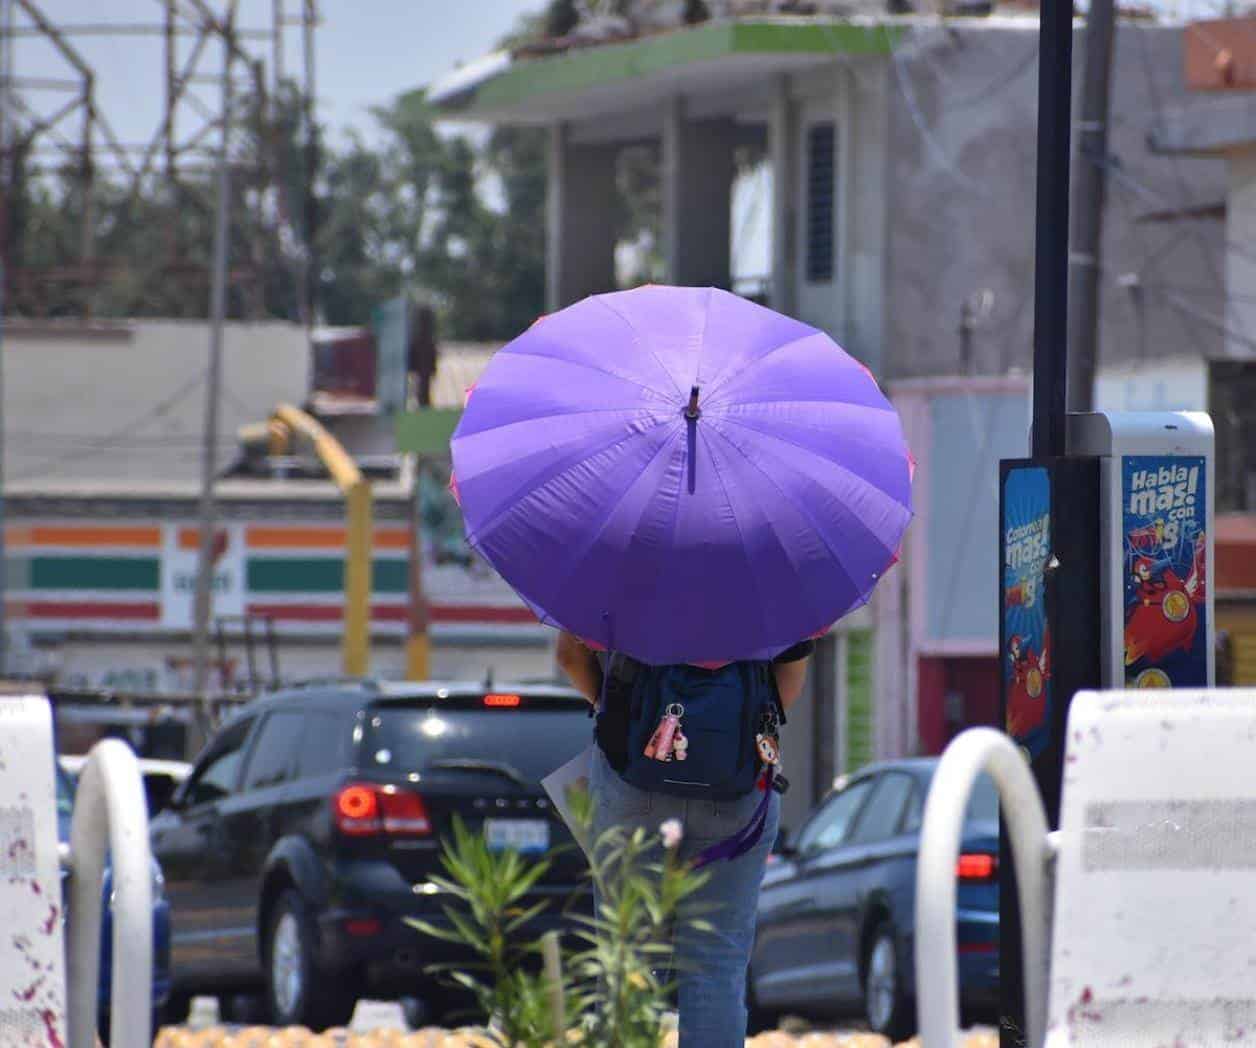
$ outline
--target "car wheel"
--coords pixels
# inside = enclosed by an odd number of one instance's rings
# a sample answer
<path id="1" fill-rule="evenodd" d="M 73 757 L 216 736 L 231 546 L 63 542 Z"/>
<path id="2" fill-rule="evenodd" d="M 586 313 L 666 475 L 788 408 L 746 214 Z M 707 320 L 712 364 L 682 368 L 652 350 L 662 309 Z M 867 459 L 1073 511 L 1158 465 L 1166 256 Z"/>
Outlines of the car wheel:
<path id="1" fill-rule="evenodd" d="M 884 920 L 876 928 L 870 938 L 864 965 L 864 1006 L 865 1016 L 872 1030 L 895 1041 L 906 1038 L 912 1031 L 911 1007 L 904 991 L 894 928 L 890 922 Z"/>
<path id="2" fill-rule="evenodd" d="M 318 1031 L 334 1026 L 348 1025 L 356 1004 L 356 994 L 346 987 L 344 975 L 322 972 L 314 964 L 314 925 L 302 897 L 294 890 L 289 889 L 280 896 L 272 912 L 266 942 L 267 1003 L 272 1022 L 279 1026 L 304 1025 Z"/>

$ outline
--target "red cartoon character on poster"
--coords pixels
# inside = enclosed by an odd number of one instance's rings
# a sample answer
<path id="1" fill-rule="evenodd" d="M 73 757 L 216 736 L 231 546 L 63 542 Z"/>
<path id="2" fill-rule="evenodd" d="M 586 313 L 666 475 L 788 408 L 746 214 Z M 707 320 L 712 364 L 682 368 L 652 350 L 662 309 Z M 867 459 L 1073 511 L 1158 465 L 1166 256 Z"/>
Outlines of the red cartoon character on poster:
<path id="1" fill-rule="evenodd" d="M 1045 713 L 1044 695 L 1046 682 L 1049 678 L 1048 665 L 1049 634 L 1044 636 L 1043 651 L 1039 654 L 1020 636 L 1015 634 L 1009 638 L 1007 656 L 1009 660 L 1011 675 L 1008 687 L 1007 730 L 1014 738 L 1023 738 L 1042 723 Z"/>
<path id="2" fill-rule="evenodd" d="M 1128 540 L 1131 548 L 1138 551 L 1157 550 L 1161 548 L 1164 540 L 1165 530 L 1164 520 L 1157 519 L 1141 527 L 1133 529 L 1128 533 Z"/>
<path id="3" fill-rule="evenodd" d="M 1144 660 L 1157 664 L 1173 651 L 1191 651 L 1198 626 L 1197 606 L 1205 600 L 1206 546 L 1204 535 L 1196 536 L 1191 574 L 1184 582 L 1169 565 L 1158 563 L 1145 556 L 1136 557 L 1132 566 L 1133 599 L 1127 610 L 1124 660 L 1127 667 Z"/>

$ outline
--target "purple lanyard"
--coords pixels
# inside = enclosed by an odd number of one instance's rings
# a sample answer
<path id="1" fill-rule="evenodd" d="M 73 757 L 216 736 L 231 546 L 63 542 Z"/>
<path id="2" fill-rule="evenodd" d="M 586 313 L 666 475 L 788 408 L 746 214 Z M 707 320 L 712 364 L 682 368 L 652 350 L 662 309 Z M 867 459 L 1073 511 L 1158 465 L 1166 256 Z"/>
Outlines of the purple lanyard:
<path id="1" fill-rule="evenodd" d="M 705 849 L 695 859 L 694 868 L 699 869 L 713 862 L 721 860 L 731 861 L 748 852 L 762 839 L 766 826 L 769 807 L 774 789 L 775 767 L 769 765 L 761 781 L 763 796 L 750 820 L 745 827 L 732 836 Z"/>

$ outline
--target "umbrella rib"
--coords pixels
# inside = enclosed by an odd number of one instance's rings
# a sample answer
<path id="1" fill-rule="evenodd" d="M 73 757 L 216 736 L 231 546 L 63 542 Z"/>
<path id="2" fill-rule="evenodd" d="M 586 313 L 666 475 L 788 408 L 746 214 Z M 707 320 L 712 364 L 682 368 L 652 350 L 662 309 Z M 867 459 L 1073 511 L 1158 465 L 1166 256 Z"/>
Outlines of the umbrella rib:
<path id="1" fill-rule="evenodd" d="M 750 426 L 744 426 L 767 440 L 778 442 L 797 449 L 815 457 L 835 467 L 864 487 L 902 506 L 904 504 L 893 495 L 881 488 L 871 481 L 852 470 L 847 466 L 807 446 L 774 433 L 769 432 Z M 907 458 L 904 454 L 904 465 Z M 732 421 L 721 419 L 717 421 Z"/>
<path id="2" fill-rule="evenodd" d="M 827 405 L 846 406 L 885 413 L 893 413 L 894 409 L 887 400 L 885 406 L 864 403 L 847 399 L 841 399 L 809 397 L 805 398 L 780 397 L 771 399 L 739 399 L 733 403 L 738 407 L 762 406 L 777 404 L 785 404 L 805 406 L 814 406 Z"/>
<path id="3" fill-rule="evenodd" d="M 638 330 L 632 320 L 605 300 L 605 296 L 594 296 L 594 300 L 601 305 L 628 326 L 633 335 L 634 340 L 645 348 L 647 352 L 670 381 L 678 396 L 684 397 L 685 393 L 677 383 L 674 377 Z"/>
<path id="4" fill-rule="evenodd" d="M 747 362 L 745 366 L 738 370 L 726 381 L 725 376 L 729 375 L 733 361 L 728 362 L 725 367 L 714 379 L 708 397 L 723 389 L 727 382 L 735 378 L 744 376 L 765 360 L 779 352 L 818 335 L 824 336 L 819 330 L 813 330 L 807 334 L 794 338 L 775 347 L 764 354 Z"/>
<path id="5" fill-rule="evenodd" d="M 862 593 L 862 588 L 855 580 L 846 566 L 840 554 L 829 541 L 823 530 L 818 526 L 812 514 L 801 504 L 784 491 L 773 476 L 765 470 L 734 442 L 724 437 L 729 446 L 746 460 L 749 465 L 763 476 L 778 493 L 784 501 L 793 506 L 811 525 L 814 532 L 820 539 L 832 555 L 838 566 L 851 584 L 856 593 Z M 884 549 L 884 544 L 873 535 L 873 540 Z"/>
<path id="6" fill-rule="evenodd" d="M 583 545 L 578 555 L 572 558 L 567 569 L 553 587 L 554 591 L 561 591 L 576 572 L 611 520 L 619 510 L 635 487 L 635 482 L 629 484 L 612 503 L 600 520 L 592 534 Z M 673 445 L 680 429 L 678 424 L 671 439 L 662 441 L 636 479 L 645 474 L 661 455 Z M 612 603 L 608 595 L 607 603 L 609 607 Z"/>
<path id="7" fill-rule="evenodd" d="M 569 411 L 561 411 L 540 415 L 531 415 L 527 417 L 493 425 L 486 428 L 458 435 L 458 439 L 467 439 L 489 433 L 493 433 L 511 427 L 561 418 L 567 418 L 616 413 L 642 413 L 657 424 L 668 420 L 655 416 L 653 407 L 637 407 L 609 408 L 579 408 Z"/>
<path id="8" fill-rule="evenodd" d="M 727 415 L 721 415 L 717 421 L 738 425 L 760 435 L 776 440 L 812 454 L 837 467 L 868 486 L 889 498 L 894 499 L 894 495 L 870 480 L 855 472 L 838 460 L 796 441 L 741 420 Z M 845 443 L 855 444 L 884 453 L 886 449 L 867 440 L 845 435 L 841 438 Z M 814 426 L 803 427 L 821 433 L 827 432 Z"/>
<path id="9" fill-rule="evenodd" d="M 502 508 L 476 530 L 476 538 L 491 534 L 506 516 L 517 508 L 521 491 L 531 485 L 530 495 L 545 488 L 556 480 L 608 451 L 617 450 L 629 441 L 638 439 L 642 434 L 626 434 L 611 445 L 605 446 L 573 461 L 564 461 L 560 468 L 546 477 L 543 483 L 530 485 L 526 481 L 501 503 Z M 668 443 L 667 439 L 659 442 L 658 450 L 651 457 L 652 463 Z M 657 422 L 650 428 L 658 428 L 663 422 Z"/>
<path id="10" fill-rule="evenodd" d="M 765 617 L 766 607 L 760 582 L 749 554 L 743 530 L 727 486 L 706 432 L 699 429 L 699 435 L 706 447 L 710 461 L 738 535 L 739 545 L 752 583 L 761 635 L 766 636 L 769 632 Z M 779 545 L 784 550 L 783 542 L 768 517 L 769 527 L 773 532 Z"/>
<path id="11" fill-rule="evenodd" d="M 563 462 L 560 468 L 551 473 L 540 484 L 535 484 L 527 494 L 531 494 L 571 471 L 583 465 L 598 455 L 621 448 L 625 443 L 640 437 L 643 433 L 628 433 L 612 444 L 601 446 L 582 457 Z M 517 487 L 508 498 L 502 500 L 500 508 L 475 531 L 476 539 L 495 530 L 501 520 L 509 514 L 523 497 L 528 486 L 526 482 Z M 656 429 L 667 420 L 656 420 L 655 424 L 643 432 Z"/>
<path id="12" fill-rule="evenodd" d="M 600 373 L 634 386 L 664 403 L 669 403 L 667 399 L 655 389 L 637 380 L 595 365 L 589 362 L 568 357 L 562 357 L 525 350 L 510 350 L 511 355 L 516 356 L 556 361 Z"/>

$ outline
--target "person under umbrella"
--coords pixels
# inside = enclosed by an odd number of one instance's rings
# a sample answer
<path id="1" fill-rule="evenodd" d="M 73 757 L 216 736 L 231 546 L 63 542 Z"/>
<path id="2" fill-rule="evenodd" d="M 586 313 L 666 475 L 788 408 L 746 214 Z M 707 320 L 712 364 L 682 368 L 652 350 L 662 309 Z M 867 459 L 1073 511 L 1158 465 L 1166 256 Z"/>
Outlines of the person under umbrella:
<path id="1" fill-rule="evenodd" d="M 878 579 L 894 562 L 911 514 L 911 462 L 898 417 L 867 369 L 816 329 L 717 289 L 651 286 L 591 298 L 541 320 L 497 355 L 472 393 L 452 441 L 455 493 L 462 505 L 469 542 L 513 587 L 544 623 L 560 628 L 559 663 L 597 709 L 592 780 L 595 836 L 613 825 L 646 825 L 676 817 L 683 827 L 682 854 L 710 874 L 703 888 L 686 904 L 708 911 L 715 933 L 686 930 L 682 912 L 676 942 L 681 1048 L 741 1046 L 746 1028 L 745 981 L 760 883 L 779 820 L 780 725 L 802 690 L 814 638 L 868 599 Z"/>

